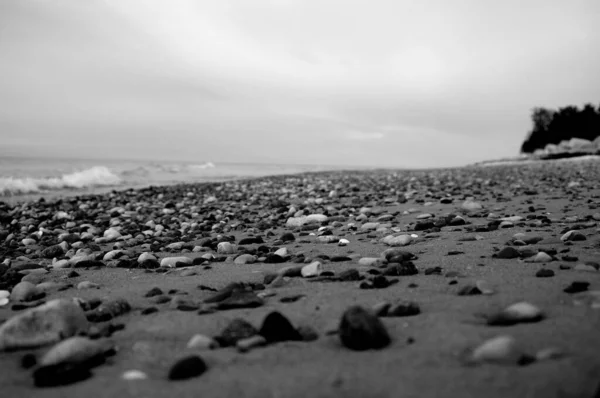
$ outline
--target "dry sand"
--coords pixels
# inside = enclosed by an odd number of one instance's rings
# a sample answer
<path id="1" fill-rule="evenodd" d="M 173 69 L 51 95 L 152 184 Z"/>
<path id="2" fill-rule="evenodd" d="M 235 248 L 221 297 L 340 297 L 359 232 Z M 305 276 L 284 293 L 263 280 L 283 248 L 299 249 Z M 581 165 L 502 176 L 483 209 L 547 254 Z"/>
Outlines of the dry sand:
<path id="1" fill-rule="evenodd" d="M 143 317 L 138 310 L 154 304 L 143 295 L 153 287 L 189 293 L 186 297 L 200 300 L 213 294 L 196 288 L 199 284 L 220 288 L 231 282 L 263 282 L 264 274 L 291 265 L 259 263 L 236 266 L 230 259 L 212 264 L 211 270 L 196 265 L 196 275 L 182 276 L 180 269 L 158 274 L 141 269 L 77 269 L 79 277 L 67 279 L 72 284 L 87 280 L 101 285 L 100 289 L 79 290 L 75 288 L 53 293 L 48 297 L 125 298 L 135 310 L 110 322 L 126 326 L 111 336 L 119 351 L 108 363 L 93 370 L 93 378 L 64 387 L 34 388 L 30 371 L 19 365 L 25 352 L 44 353 L 48 348 L 0 353 L 0 397 L 17 397 L 405 397 L 594 397 L 600 382 L 600 310 L 573 304 L 573 297 L 562 290 L 573 281 L 588 281 L 590 290 L 600 290 L 600 273 L 558 267 L 600 260 L 599 221 L 590 217 L 600 211 L 600 162 L 585 162 L 574 165 L 551 163 L 539 165 L 474 168 L 440 171 L 398 172 L 322 173 L 261 179 L 219 190 L 220 184 L 172 187 L 156 193 L 95 197 L 107 209 L 130 202 L 152 201 L 160 211 L 166 202 L 197 203 L 208 213 L 227 208 L 233 212 L 225 226 L 250 215 L 242 228 L 223 233 L 240 239 L 251 235 L 247 229 L 268 218 L 282 203 L 273 203 L 278 196 L 283 204 L 300 208 L 307 198 L 324 198 L 323 204 L 308 204 L 306 214 L 322 213 L 329 203 L 348 210 L 341 227 L 333 228 L 334 233 L 351 241 L 347 246 L 317 243 L 314 236 L 303 236 L 285 225 L 286 215 L 260 231 L 268 247 L 284 232 L 293 230 L 297 241 L 284 244 L 292 255 L 303 251 L 307 260 L 319 254 L 377 257 L 388 247 L 378 240 L 392 232 L 361 233 L 360 225 L 380 217 L 366 212 L 367 219 L 360 222 L 354 220 L 363 206 L 393 215 L 392 225 L 406 231 L 413 229 L 419 214 L 430 213 L 438 218 L 449 213 L 463 214 L 461 206 L 466 197 L 472 196 L 486 208 L 481 214 L 466 214 L 467 226 L 443 226 L 440 231 L 410 231 L 420 238 L 402 249 L 419 256 L 414 262 L 420 274 L 396 278 L 400 282 L 384 289 L 359 289 L 359 282 L 313 282 L 304 278 L 292 278 L 259 308 L 221 311 L 206 315 L 170 309 L 168 304 L 157 305 L 160 311 Z M 244 318 L 256 326 L 273 310 L 281 311 L 295 326 L 310 325 L 321 334 L 315 342 L 283 342 L 241 353 L 232 348 L 195 352 L 207 362 L 209 371 L 187 381 L 168 381 L 166 375 L 175 360 L 192 352 L 185 346 L 194 333 L 215 336 L 234 318 Z M 382 301 L 401 300 L 418 302 L 422 313 L 412 317 L 381 318 L 393 340 L 386 349 L 355 352 L 343 346 L 338 337 L 325 335 L 325 331 L 338 322 L 344 310 L 355 303 L 368 308 Z M 555 346 L 566 354 L 562 358 L 537 362 L 527 366 L 486 364 L 466 367 L 461 360 L 464 351 L 496 335 L 513 335 L 528 353 Z M 536 250 L 556 249 L 558 260 L 540 264 L 517 259 L 493 259 L 494 248 L 503 248 L 516 232 L 557 239 L 574 225 L 588 237 L 586 241 L 531 245 Z M 482 325 L 477 314 L 489 314 L 521 300 L 540 306 L 547 316 L 543 321 L 502 327 Z M 526 219 L 511 227 L 484 232 L 468 232 L 469 225 L 487 225 L 488 211 L 503 216 L 545 215 L 553 222 L 535 227 Z M 497 291 L 492 295 L 457 296 L 460 287 L 478 280 L 486 281 Z M 337 272 L 353 267 L 366 271 L 355 262 L 323 262 L 325 270 Z M 125 381 L 120 375 L 133 368 L 147 373 L 147 380 Z M 26 250 L 4 244 L 4 257 L 14 259 Z M 46 280 L 62 281 L 70 269 L 51 270 Z M 194 258 L 205 253 L 159 252 L 160 257 L 182 255 Z M 0 319 L 8 319 L 16 313 L 9 305 L 0 308 Z M 541 268 L 553 269 L 555 277 L 539 278 L 534 275 Z M 301 293 L 306 297 L 292 303 L 281 303 L 280 298 Z M 569 249 L 568 254 L 579 258 L 576 262 L 560 261 L 562 249 Z M 425 275 L 424 269 L 441 266 L 442 274 Z M 458 241 L 465 235 L 480 235 L 482 240 Z M 447 205 L 439 202 L 445 193 L 455 200 Z M 203 206 L 203 200 L 214 195 L 218 201 Z M 352 221 L 360 228 L 356 232 L 345 227 Z M 408 193 L 408 202 L 399 204 L 397 198 Z M 173 216 L 183 219 L 185 206 Z M 453 271 L 460 273 L 456 278 L 444 276 Z M 448 256 L 453 249 L 465 253 Z M 328 197 L 335 188 L 340 196 Z M 412 214 L 402 214 L 409 209 L 418 209 Z M 42 265 L 49 262 L 31 258 Z M 133 247 L 136 254 L 143 250 Z"/>

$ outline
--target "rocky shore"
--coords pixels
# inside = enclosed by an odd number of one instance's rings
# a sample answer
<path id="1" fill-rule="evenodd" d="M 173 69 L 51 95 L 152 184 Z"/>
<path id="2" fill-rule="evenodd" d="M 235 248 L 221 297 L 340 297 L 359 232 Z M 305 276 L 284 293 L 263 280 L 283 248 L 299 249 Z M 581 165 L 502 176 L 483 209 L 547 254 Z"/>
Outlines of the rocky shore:
<path id="1" fill-rule="evenodd" d="M 324 172 L 202 184 L 150 188 L 0 206 L 0 389 L 6 397 L 162 397 L 166 396 L 263 397 L 599 397 L 600 388 L 600 161 L 593 160 L 415 171 Z"/>

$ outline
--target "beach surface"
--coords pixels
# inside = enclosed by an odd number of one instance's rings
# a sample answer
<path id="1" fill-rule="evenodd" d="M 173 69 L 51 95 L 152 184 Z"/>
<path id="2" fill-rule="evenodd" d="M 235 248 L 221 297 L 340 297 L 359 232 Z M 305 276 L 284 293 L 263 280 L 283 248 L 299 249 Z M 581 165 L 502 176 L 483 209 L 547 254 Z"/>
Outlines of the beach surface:
<path id="1" fill-rule="evenodd" d="M 213 183 L 174 185 L 0 206 L 0 288 L 8 297 L 0 308 L 0 392 L 6 397 L 415 397 L 598 397 L 600 382 L 600 161 L 591 160 L 416 171 L 381 170 L 320 172 Z M 19 317 L 57 299 L 73 300 L 86 318 L 82 326 L 32 347 L 7 325 Z M 48 352 L 74 333 L 110 349 L 92 353 L 76 346 L 49 368 Z M 363 341 L 376 340 L 373 323 L 382 324 L 390 342 L 358 351 L 342 340 L 342 334 Z M 347 310 L 358 305 L 366 311 L 354 329 L 340 321 Z M 239 320 L 245 320 L 257 329 L 227 343 Z M 195 358 L 181 379 L 172 378 L 176 363 L 183 358 Z M 43 327 L 22 321 L 19 330 L 37 338 Z M 267 332 L 266 321 L 275 310 L 285 318 Z M 510 343 L 483 349 L 481 345 L 500 336 Z M 504 311 L 515 303 L 528 303 L 512 312 Z M 389 311 L 396 307 L 419 311 Z"/>

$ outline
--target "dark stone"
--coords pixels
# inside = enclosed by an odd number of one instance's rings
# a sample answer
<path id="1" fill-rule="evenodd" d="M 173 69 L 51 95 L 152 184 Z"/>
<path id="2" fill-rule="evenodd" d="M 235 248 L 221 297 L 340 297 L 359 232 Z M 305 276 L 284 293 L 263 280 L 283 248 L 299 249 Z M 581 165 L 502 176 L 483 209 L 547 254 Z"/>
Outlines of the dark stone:
<path id="1" fill-rule="evenodd" d="M 241 283 L 234 282 L 229 284 L 215 293 L 215 294 L 208 298 L 203 301 L 206 303 L 216 303 L 224 300 L 231 296 L 234 291 L 241 291 L 245 290 Z"/>
<path id="2" fill-rule="evenodd" d="M 157 260 L 153 259 L 148 259 L 139 264 L 139 268 L 146 269 L 156 269 L 160 267 L 160 263 Z"/>
<path id="3" fill-rule="evenodd" d="M 34 382 L 35 387 L 53 387 L 73 384 L 90 378 L 92 375 L 89 368 L 78 363 L 59 363 L 61 364 L 40 367 L 33 372 Z"/>
<path id="4" fill-rule="evenodd" d="M 73 278 L 81 276 L 80 275 L 80 274 L 73 270 L 71 271 L 67 274 L 68 279 L 69 278 Z"/>
<path id="5" fill-rule="evenodd" d="M 207 366 L 203 359 L 196 355 L 191 355 L 177 361 L 170 369 L 168 375 L 168 379 L 173 381 L 178 380 L 183 380 L 188 379 L 202 375 L 207 370 Z"/>
<path id="6" fill-rule="evenodd" d="M 73 264 L 73 268 L 90 268 L 101 267 L 105 267 L 105 265 L 102 261 L 96 260 L 82 260 L 84 261 L 80 261 L 74 265 Z"/>
<path id="7" fill-rule="evenodd" d="M 424 274 L 427 275 L 440 275 L 442 274 L 442 270 L 441 267 L 437 266 L 435 267 L 430 267 L 426 269 L 425 268 Z"/>
<path id="8" fill-rule="evenodd" d="M 159 311 L 158 308 L 154 307 L 146 307 L 148 308 L 144 308 L 140 313 L 142 315 L 147 315 L 158 312 Z"/>
<path id="9" fill-rule="evenodd" d="M 21 359 L 21 367 L 25 369 L 29 369 L 37 365 L 37 359 L 35 355 L 31 353 L 26 353 Z"/>
<path id="10" fill-rule="evenodd" d="M 266 256 L 265 263 L 282 263 L 286 261 L 286 259 L 276 254 L 271 253 Z"/>
<path id="11" fill-rule="evenodd" d="M 545 269 L 541 269 L 536 272 L 535 276 L 539 278 L 553 277 L 555 274 L 553 270 L 543 268 Z"/>
<path id="12" fill-rule="evenodd" d="M 237 243 L 240 245 L 259 244 L 264 243 L 263 239 L 260 237 L 246 237 L 248 238 L 243 238 Z"/>
<path id="13" fill-rule="evenodd" d="M 264 300 L 251 291 L 234 291 L 229 297 L 222 301 L 218 303 L 217 308 L 221 310 L 237 309 L 242 308 L 255 308 L 264 305 Z"/>
<path id="14" fill-rule="evenodd" d="M 274 343 L 286 341 L 301 341 L 302 337 L 285 316 L 278 312 L 275 311 L 268 314 L 264 320 L 259 332 L 266 340 L 269 343 Z"/>
<path id="15" fill-rule="evenodd" d="M 350 349 L 359 351 L 371 349 L 378 349 L 386 347 L 391 343 L 391 339 L 385 327 L 378 317 L 359 306 L 352 306 L 346 310 L 342 316 L 339 328 L 340 339 L 343 345 Z"/>
<path id="16" fill-rule="evenodd" d="M 59 245 L 55 245 L 46 248 L 40 253 L 43 258 L 49 259 L 58 258 L 64 255 L 64 251 L 63 251 L 62 247 L 58 246 Z"/>
<path id="17" fill-rule="evenodd" d="M 420 306 L 414 302 L 407 301 L 405 302 L 401 302 L 391 305 L 386 312 L 385 316 L 390 317 L 401 317 L 412 316 L 417 315 L 421 313 Z"/>
<path id="18" fill-rule="evenodd" d="M 496 258 L 507 259 L 512 259 L 520 257 L 520 254 L 518 250 L 513 247 L 505 247 L 497 253 L 492 256 Z"/>
<path id="19" fill-rule="evenodd" d="M 283 303 L 290 303 L 295 302 L 304 297 L 306 296 L 303 294 L 296 294 L 298 295 L 294 295 L 283 297 L 279 300 L 279 301 Z"/>
<path id="20" fill-rule="evenodd" d="M 338 278 L 342 281 L 357 281 L 361 279 L 360 276 L 358 269 L 351 268 L 341 272 L 338 274 Z"/>
<path id="21" fill-rule="evenodd" d="M 590 283 L 585 281 L 574 281 L 562 291 L 571 294 L 583 292 L 588 290 Z"/>
<path id="22" fill-rule="evenodd" d="M 330 261 L 335 262 L 342 262 L 349 261 L 353 260 L 349 257 L 345 256 L 332 256 L 330 259 Z"/>
<path id="23" fill-rule="evenodd" d="M 222 347 L 234 346 L 237 342 L 239 340 L 251 337 L 259 333 L 257 329 L 251 324 L 245 320 L 240 318 L 236 318 L 231 321 L 225 328 L 220 335 L 215 338 L 219 343 Z"/>
<path id="24" fill-rule="evenodd" d="M 406 276 L 415 275 L 419 273 L 419 272 L 415 265 L 410 261 L 406 261 L 399 264 L 393 263 L 388 266 L 384 271 L 383 269 L 383 275 L 388 276 Z"/>
<path id="25" fill-rule="evenodd" d="M 162 290 L 161 289 L 157 287 L 154 287 L 148 291 L 148 292 L 143 296 L 148 298 L 153 297 L 164 294 Z"/>
<path id="26" fill-rule="evenodd" d="M 286 242 L 295 241 L 295 237 L 293 233 L 289 232 L 285 232 L 287 233 L 282 234 L 280 238 L 281 241 Z"/>

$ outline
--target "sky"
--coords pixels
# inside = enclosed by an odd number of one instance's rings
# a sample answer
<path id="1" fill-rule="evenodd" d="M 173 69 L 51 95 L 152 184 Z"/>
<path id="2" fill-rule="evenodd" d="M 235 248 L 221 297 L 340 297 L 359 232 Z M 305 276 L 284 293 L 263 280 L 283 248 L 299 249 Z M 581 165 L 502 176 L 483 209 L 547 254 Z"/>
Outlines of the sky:
<path id="1" fill-rule="evenodd" d="M 600 102 L 600 0 L 451 0 L 0 0 L 0 153 L 26 153 L 38 156 L 188 160 L 196 161 L 409 167 L 459 166 L 483 160 L 515 156 L 530 127 L 530 110 L 536 106 L 554 107 Z"/>

